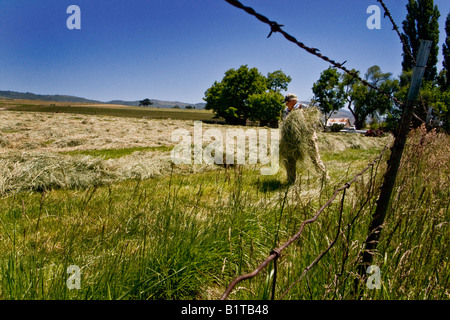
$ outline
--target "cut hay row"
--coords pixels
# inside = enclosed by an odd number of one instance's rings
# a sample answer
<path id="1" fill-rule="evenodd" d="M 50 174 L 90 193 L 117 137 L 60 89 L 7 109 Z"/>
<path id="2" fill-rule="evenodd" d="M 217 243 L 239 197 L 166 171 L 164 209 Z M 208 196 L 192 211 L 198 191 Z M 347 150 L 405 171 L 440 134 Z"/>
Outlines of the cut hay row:
<path id="1" fill-rule="evenodd" d="M 156 120 L 98 116 L 16 112 L 9 111 L 0 113 L 0 194 L 30 190 L 86 188 L 93 185 L 99 185 L 129 179 L 146 179 L 175 172 L 188 173 L 223 168 L 215 165 L 195 165 L 189 164 L 172 166 L 170 150 L 177 143 L 171 140 L 171 134 L 177 129 L 185 129 L 193 135 L 194 127 L 193 121 L 183 120 Z M 347 149 L 369 149 L 380 146 L 385 140 L 370 138 L 355 134 L 334 134 L 317 132 L 320 152 L 341 152 Z M 203 123 L 203 130 L 218 129 L 226 136 L 225 132 L 230 126 L 215 125 Z M 203 147 L 211 142 L 206 139 L 203 142 Z M 286 152 L 281 144 L 280 153 Z M 245 130 L 250 127 L 238 127 Z M 301 140 L 298 145 L 303 148 Z M 291 143 L 297 143 L 294 139 Z M 245 153 L 249 154 L 248 148 Z"/>
<path id="2" fill-rule="evenodd" d="M 0 195 L 9 194 L 28 190 L 39 191 L 55 189 L 80 189 L 133 179 L 148 179 L 172 173 L 177 174 L 183 174 L 200 172 L 217 169 L 217 166 L 205 165 L 192 166 L 182 165 L 173 166 L 169 152 L 134 152 L 133 154 L 116 159 L 110 159 L 106 160 L 100 157 L 96 157 L 79 155 L 73 156 L 51 153 L 22 153 L 11 155 L 7 158 L 0 158 Z"/>

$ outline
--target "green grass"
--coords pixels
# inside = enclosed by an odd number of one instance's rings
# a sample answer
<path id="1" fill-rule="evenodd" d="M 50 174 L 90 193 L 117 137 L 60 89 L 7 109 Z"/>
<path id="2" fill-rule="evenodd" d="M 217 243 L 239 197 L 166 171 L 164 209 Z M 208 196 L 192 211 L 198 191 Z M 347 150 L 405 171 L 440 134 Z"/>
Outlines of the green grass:
<path id="1" fill-rule="evenodd" d="M 76 155 L 86 155 L 96 157 L 101 157 L 105 159 L 117 159 L 127 155 L 129 155 L 135 152 L 139 152 L 156 151 L 164 152 L 171 151 L 173 147 L 167 146 L 157 146 L 153 147 L 139 147 L 116 149 L 105 149 L 83 150 L 78 150 L 62 152 L 60 153 L 73 156 Z"/>
<path id="2" fill-rule="evenodd" d="M 0 299 L 218 299 L 235 276 L 252 271 L 276 248 L 297 232 L 302 221 L 311 217 L 341 183 L 366 166 L 369 160 L 378 154 L 383 145 L 369 149 L 357 149 L 323 153 L 325 164 L 330 170 L 331 181 L 324 181 L 307 166 L 299 166 L 301 177 L 297 185 L 288 186 L 283 168 L 274 176 L 261 176 L 256 167 L 246 166 L 186 175 L 169 175 L 147 180 L 132 180 L 79 190 L 50 190 L 43 192 L 20 192 L 0 198 Z M 424 146 L 418 145 L 419 137 L 408 147 L 374 264 L 381 268 L 382 290 L 363 289 L 362 298 L 367 299 L 448 299 L 449 194 L 448 139 L 436 138 Z M 303 271 L 334 239 L 340 221 L 342 233 L 334 246 L 302 280 L 286 293 L 285 299 L 354 299 L 352 288 L 359 256 L 376 201 L 376 189 L 380 186 L 385 162 L 357 180 L 347 193 L 340 217 L 340 196 L 314 224 L 307 226 L 302 236 L 285 251 L 278 263 L 276 298 L 280 297 L 298 279 Z M 255 278 L 239 284 L 230 297 L 234 299 L 268 299 L 271 291 L 271 265 Z M 70 264 L 81 267 L 81 290 L 69 290 L 65 284 L 69 276 L 66 272 Z M 133 150 L 126 149 L 110 151 L 99 150 L 99 155 L 111 157 L 127 154 Z"/>

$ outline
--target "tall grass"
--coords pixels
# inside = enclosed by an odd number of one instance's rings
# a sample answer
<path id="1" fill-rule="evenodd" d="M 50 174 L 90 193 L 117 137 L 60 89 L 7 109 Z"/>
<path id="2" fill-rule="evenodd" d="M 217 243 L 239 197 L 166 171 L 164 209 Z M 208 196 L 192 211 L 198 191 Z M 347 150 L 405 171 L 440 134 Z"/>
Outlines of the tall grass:
<path id="1" fill-rule="evenodd" d="M 321 151 L 331 179 L 324 180 L 309 166 L 298 167 L 299 179 L 295 185 L 287 185 L 283 169 L 275 176 L 261 176 L 255 166 L 239 166 L 187 175 L 174 172 L 149 179 L 135 179 L 77 189 L 50 189 L 5 194 L 0 200 L 0 299 L 217 299 L 236 276 L 253 270 L 271 251 L 296 233 L 302 221 L 311 217 L 331 195 L 335 187 L 340 185 L 366 165 L 369 158 L 378 154 L 382 147 L 379 142 L 377 147 Z M 363 289 L 363 299 L 448 299 L 449 187 L 448 136 L 416 132 L 410 138 L 389 214 L 374 263 L 381 268 L 382 290 Z M 308 226 L 301 238 L 285 251 L 279 261 L 275 297 L 287 299 L 353 299 L 352 286 L 360 253 L 362 249 L 385 165 L 384 161 L 355 183 L 347 192 L 341 211 L 341 199 L 337 199 L 314 224 Z M 240 283 L 231 295 L 230 299 L 269 299 L 274 274 L 273 265 L 251 280 Z M 66 284 L 68 278 L 67 267 L 75 264 L 81 268 L 81 290 L 69 289 Z M 337 241 L 327 254 L 300 279 L 302 272 L 339 234 Z"/>
<path id="2" fill-rule="evenodd" d="M 450 299 L 449 282 L 450 275 L 449 260 L 450 215 L 449 211 L 450 191 L 450 163 L 448 159 L 450 152 L 450 140 L 448 135 L 431 132 L 426 132 L 426 128 L 422 127 L 410 134 L 405 156 L 403 158 L 396 186 L 396 192 L 392 200 L 391 209 L 380 242 L 380 248 L 376 260 L 384 268 L 386 291 L 396 293 L 392 296 L 404 299 Z"/>

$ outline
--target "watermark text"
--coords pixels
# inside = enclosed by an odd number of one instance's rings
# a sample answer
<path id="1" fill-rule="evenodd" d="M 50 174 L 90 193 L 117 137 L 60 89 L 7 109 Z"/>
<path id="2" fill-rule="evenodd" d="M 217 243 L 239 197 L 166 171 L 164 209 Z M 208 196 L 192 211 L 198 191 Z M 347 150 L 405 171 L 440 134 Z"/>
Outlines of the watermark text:
<path id="1" fill-rule="evenodd" d="M 171 151 L 171 156 L 173 164 L 221 164 L 232 165 L 237 164 L 242 165 L 247 164 L 257 164 L 268 165 L 270 162 L 270 166 L 262 167 L 260 171 L 262 175 L 273 175 L 277 173 L 279 169 L 279 131 L 276 129 L 242 129 L 226 129 L 225 136 L 220 129 L 208 129 L 203 132 L 202 121 L 194 121 L 194 131 L 193 135 L 186 129 L 178 129 L 174 130 L 171 136 L 172 142 L 179 142 Z M 247 144 L 248 146 L 248 158 L 247 155 Z M 204 143 L 208 143 L 205 147 L 204 148 Z"/>

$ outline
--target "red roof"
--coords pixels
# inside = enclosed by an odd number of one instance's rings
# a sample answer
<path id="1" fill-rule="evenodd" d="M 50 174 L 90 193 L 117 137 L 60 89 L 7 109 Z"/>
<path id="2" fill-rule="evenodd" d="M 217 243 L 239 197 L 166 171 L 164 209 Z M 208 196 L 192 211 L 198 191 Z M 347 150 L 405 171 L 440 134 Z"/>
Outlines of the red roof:
<path id="1" fill-rule="evenodd" d="M 330 118 L 329 120 L 328 118 L 327 124 L 340 123 L 350 123 L 349 119 L 347 118 Z"/>

